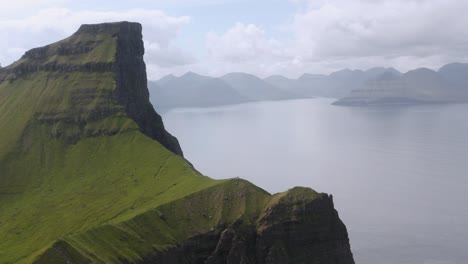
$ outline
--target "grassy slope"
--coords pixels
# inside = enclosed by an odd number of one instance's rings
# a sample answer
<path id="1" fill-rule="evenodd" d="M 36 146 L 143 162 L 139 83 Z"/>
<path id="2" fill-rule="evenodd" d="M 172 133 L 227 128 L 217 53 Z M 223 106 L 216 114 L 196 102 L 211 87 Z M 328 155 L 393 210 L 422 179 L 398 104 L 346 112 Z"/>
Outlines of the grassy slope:
<path id="1" fill-rule="evenodd" d="M 48 45 L 47 56 L 45 59 L 39 61 L 28 58 L 23 58 L 8 67 L 15 67 L 27 64 L 34 64 L 43 65 L 51 63 L 74 65 L 82 65 L 88 63 L 111 63 L 115 61 L 115 54 L 117 45 L 115 37 L 113 37 L 111 32 L 104 32 L 98 35 L 94 34 L 86 34 L 82 33 L 78 35 L 73 35 L 61 41 Z M 89 43 L 87 44 L 92 50 L 85 53 L 70 55 L 57 55 L 57 51 L 62 45 L 71 46 L 71 47 L 83 45 L 83 43 Z"/>
<path id="2" fill-rule="evenodd" d="M 93 102 L 83 105 L 71 104 L 70 91 L 82 87 L 83 80 L 96 80 L 93 86 L 102 91 L 113 88 L 112 76 L 107 73 L 72 73 L 56 78 L 45 72 L 38 72 L 26 80 L 0 85 L 0 106 L 2 129 L 0 140 L 0 212 L 0 263 L 12 263 L 48 246 L 56 240 L 68 234 L 82 231 L 119 218 L 129 218 L 150 208 L 187 195 L 218 183 L 195 172 L 186 161 L 167 150 L 157 142 L 140 133 L 133 121 L 125 117 L 124 113 L 118 112 L 99 120 L 91 120 L 83 127 L 78 127 L 75 122 L 69 123 L 61 121 L 50 124 L 36 121 L 45 117 L 66 118 L 67 115 L 86 120 L 89 114 L 85 111 L 97 106 L 106 105 L 110 108 L 119 108 L 108 99 L 96 97 Z M 89 134 L 107 130 L 120 131 L 117 135 L 89 137 L 82 139 L 76 144 L 70 144 L 61 139 L 51 138 L 51 131 L 59 131 L 63 134 L 73 135 L 83 133 L 82 130 Z"/>
<path id="3" fill-rule="evenodd" d="M 215 184 L 216 182 L 198 174 L 181 158 L 171 153 L 156 142 L 137 132 L 130 132 L 121 135 L 103 138 L 93 138 L 80 141 L 77 145 L 66 147 L 54 140 L 33 147 L 26 157 L 9 165 L 14 169 L 24 168 L 24 173 L 32 176 L 27 180 L 32 181 L 22 193 L 0 198 L 6 200 L 1 209 L 0 248 L 0 263 L 11 263 L 47 246 L 56 240 L 68 234 L 80 232 L 107 222 L 131 217 L 156 206 L 179 198 Z M 48 157 L 42 161 L 36 157 Z M 34 173 L 30 170 L 39 170 Z"/>

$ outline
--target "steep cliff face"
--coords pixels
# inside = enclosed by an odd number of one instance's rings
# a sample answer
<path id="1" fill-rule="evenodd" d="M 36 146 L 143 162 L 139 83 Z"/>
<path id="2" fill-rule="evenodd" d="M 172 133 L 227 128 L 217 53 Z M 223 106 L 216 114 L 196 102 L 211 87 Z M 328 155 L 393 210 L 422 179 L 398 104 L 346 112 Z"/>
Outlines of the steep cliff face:
<path id="1" fill-rule="evenodd" d="M 258 263 L 336 263 L 349 264 L 354 263 L 349 247 L 349 241 L 346 228 L 339 218 L 334 206 L 332 196 L 325 194 L 319 194 L 305 188 L 295 188 L 285 193 L 274 196 L 265 209 L 258 222 L 257 241 L 257 246 L 256 250 Z"/>
<path id="2" fill-rule="evenodd" d="M 305 188 L 296 188 L 284 193 L 272 195 L 245 181 L 237 179 L 217 181 L 201 175 L 183 157 L 176 139 L 166 132 L 160 117 L 149 103 L 145 69 L 141 24 L 122 22 L 83 26 L 69 38 L 47 46 L 29 51 L 16 63 L 0 70 L 0 199 L 0 263 L 328 263 L 353 263 L 346 229 L 334 208 L 331 197 Z"/>
<path id="3" fill-rule="evenodd" d="M 155 111 L 149 100 L 149 92 L 147 86 L 146 66 L 143 60 L 144 48 L 142 37 L 142 29 L 140 24 L 120 24 L 120 29 L 116 34 L 117 40 L 116 61 L 115 65 L 116 93 L 118 103 L 124 106 L 129 117 L 136 121 L 142 132 L 152 138 L 160 142 L 169 149 L 175 153 L 182 155 L 182 151 L 178 143 L 177 139 L 165 131 L 161 118 Z M 99 31 L 101 27 L 94 25 L 82 26 L 81 30 L 88 31 Z"/>

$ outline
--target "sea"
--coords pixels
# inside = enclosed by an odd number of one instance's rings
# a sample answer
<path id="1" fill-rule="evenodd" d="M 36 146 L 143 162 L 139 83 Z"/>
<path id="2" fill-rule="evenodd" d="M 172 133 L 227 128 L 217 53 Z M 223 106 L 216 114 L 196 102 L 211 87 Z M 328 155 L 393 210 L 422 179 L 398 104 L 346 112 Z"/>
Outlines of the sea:
<path id="1" fill-rule="evenodd" d="M 240 177 L 250 181 L 271 193 L 282 192 L 295 186 L 306 186 L 321 192 L 333 194 L 336 208 L 347 227 L 355 260 L 359 264 L 468 264 L 468 104 L 438 105 L 417 105 L 374 107 L 345 107 L 332 105 L 333 99 L 312 98 L 296 100 L 261 102 L 210 108 L 181 108 L 161 112 L 167 130 L 179 139 L 186 158 L 203 174 L 218 179 Z"/>

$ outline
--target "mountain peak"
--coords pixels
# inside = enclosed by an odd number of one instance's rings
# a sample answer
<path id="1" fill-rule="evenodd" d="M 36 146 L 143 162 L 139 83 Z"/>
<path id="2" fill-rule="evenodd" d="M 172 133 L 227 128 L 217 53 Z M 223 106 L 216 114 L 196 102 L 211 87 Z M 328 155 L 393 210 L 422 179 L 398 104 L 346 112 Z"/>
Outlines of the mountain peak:
<path id="1" fill-rule="evenodd" d="M 405 75 L 410 76 L 414 76 L 418 75 L 419 76 L 423 76 L 436 75 L 437 73 L 437 72 L 431 69 L 427 68 L 417 68 L 419 69 L 412 70 L 406 73 Z"/>
<path id="2" fill-rule="evenodd" d="M 177 77 L 175 75 L 171 74 L 164 76 L 158 80 L 153 82 L 157 83 L 159 85 L 163 85 L 167 83 L 177 79 Z"/>
<path id="3" fill-rule="evenodd" d="M 345 68 L 345 69 L 334 72 L 329 75 L 330 77 L 338 79 L 359 78 L 360 78 L 364 75 L 364 71 L 360 70 L 352 70 L 348 68 Z"/>
<path id="4" fill-rule="evenodd" d="M 210 79 L 212 78 L 207 76 L 201 75 L 200 74 L 190 71 L 189 71 L 183 75 L 179 77 L 180 80 L 189 81 L 198 81 Z"/>
<path id="5" fill-rule="evenodd" d="M 182 74 L 181 78 L 186 78 L 197 77 L 201 77 L 203 76 L 192 71 L 189 71 L 187 72 L 183 75 Z"/>
<path id="6" fill-rule="evenodd" d="M 154 110 L 149 100 L 149 93 L 147 87 L 146 67 L 143 60 L 144 50 L 141 25 L 137 23 L 127 22 L 110 23 L 83 25 L 78 31 L 68 38 L 46 46 L 27 51 L 23 57 L 15 63 L 0 71 L 0 84 L 6 81 L 20 85 L 26 79 L 41 75 L 43 79 L 49 80 L 49 85 L 57 82 L 57 88 L 39 87 L 39 84 L 33 89 L 48 89 L 49 93 L 36 103 L 35 117 L 39 122 L 60 123 L 65 118 L 76 119 L 76 123 L 71 122 L 55 133 L 59 133 L 61 137 L 70 142 L 76 142 L 91 135 L 115 133 L 124 127 L 101 127 L 96 130 L 87 129 L 85 125 L 89 123 L 107 119 L 118 114 L 126 115 L 135 122 L 139 130 L 151 138 L 156 140 L 175 153 L 182 154 L 180 147 L 175 139 L 165 131 L 161 118 Z M 60 83 L 71 82 L 66 89 L 59 89 Z"/>
<path id="7" fill-rule="evenodd" d="M 454 63 L 450 63 L 445 65 L 441 67 L 439 71 L 443 69 L 450 68 L 461 68 L 459 67 L 463 68 L 468 67 L 468 63 L 464 63 L 456 62 Z"/>
<path id="8" fill-rule="evenodd" d="M 390 70 L 387 70 L 381 74 L 377 76 L 374 80 L 379 81 L 392 81 L 397 79 L 401 76 L 395 72 L 389 69 Z"/>
<path id="9" fill-rule="evenodd" d="M 84 33 L 88 34 L 92 34 L 109 33 L 114 34 L 120 32 L 133 32 L 142 33 L 142 25 L 136 22 L 120 21 L 122 22 L 103 23 L 99 24 L 85 24 L 81 25 L 77 32 L 74 34 L 80 34 Z"/>
<path id="10" fill-rule="evenodd" d="M 468 63 L 451 63 L 453 64 L 448 64 L 440 68 L 438 72 L 448 80 L 460 86 L 465 88 L 468 87 Z"/>
<path id="11" fill-rule="evenodd" d="M 143 56 L 144 50 L 142 39 L 142 28 L 141 24 L 132 22 L 116 22 L 114 23 L 90 24 L 82 25 L 71 37 L 49 45 L 29 50 L 22 56 L 20 60 L 9 66 L 14 67 L 20 66 L 26 59 L 28 63 L 32 63 L 52 66 L 50 65 L 64 64 L 64 62 L 69 65 L 97 63 L 108 63 L 115 62 L 116 49 L 118 43 L 123 44 L 123 42 L 128 42 L 124 45 L 119 45 L 122 48 L 129 48 L 122 52 L 135 54 L 139 56 Z M 55 59 L 50 57 L 56 56 Z"/>

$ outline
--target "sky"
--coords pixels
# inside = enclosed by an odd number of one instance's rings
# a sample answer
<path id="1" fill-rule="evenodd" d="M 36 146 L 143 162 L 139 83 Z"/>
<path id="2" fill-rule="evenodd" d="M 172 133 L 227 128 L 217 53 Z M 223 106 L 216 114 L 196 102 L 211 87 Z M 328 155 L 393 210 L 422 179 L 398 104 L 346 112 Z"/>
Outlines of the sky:
<path id="1" fill-rule="evenodd" d="M 79 1 L 65 0 L 0 0 L 0 64 L 5 67 L 18 59 L 29 49 L 49 44 L 64 38 L 75 32 L 81 24 L 86 24 L 127 20 L 139 22 L 143 25 L 143 30 L 146 53 L 145 58 L 149 79 L 156 80 L 168 74 L 181 75 L 188 71 L 211 76 L 220 76 L 229 72 L 247 72 L 263 77 L 279 75 L 295 78 L 305 73 L 328 73 L 346 68 L 355 69 L 366 69 L 378 66 L 396 68 L 402 72 L 421 67 L 437 69 L 445 64 L 455 62 L 468 62 L 468 1 L 462 0 L 237 0 L 131 0 L 97 1 L 83 0 Z"/>

